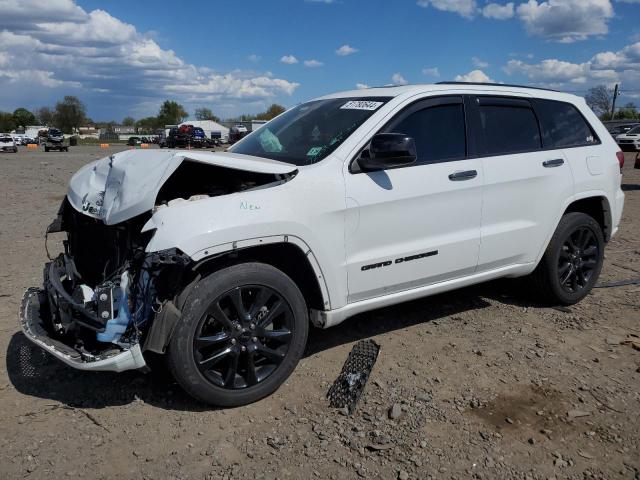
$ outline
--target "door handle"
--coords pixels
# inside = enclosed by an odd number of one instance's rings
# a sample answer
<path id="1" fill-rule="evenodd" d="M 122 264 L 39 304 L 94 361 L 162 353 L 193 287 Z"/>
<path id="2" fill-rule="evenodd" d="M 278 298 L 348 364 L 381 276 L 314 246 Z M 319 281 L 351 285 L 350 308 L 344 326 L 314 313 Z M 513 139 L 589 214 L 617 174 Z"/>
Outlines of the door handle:
<path id="1" fill-rule="evenodd" d="M 555 159 L 551 160 L 543 161 L 542 165 L 547 168 L 551 168 L 560 166 L 564 164 L 564 160 L 562 159 Z"/>
<path id="2" fill-rule="evenodd" d="M 448 176 L 449 180 L 454 181 L 461 181 L 470 180 L 476 177 L 477 177 L 477 171 L 475 170 L 469 170 L 467 171 L 461 171 L 455 172 L 451 174 Z"/>

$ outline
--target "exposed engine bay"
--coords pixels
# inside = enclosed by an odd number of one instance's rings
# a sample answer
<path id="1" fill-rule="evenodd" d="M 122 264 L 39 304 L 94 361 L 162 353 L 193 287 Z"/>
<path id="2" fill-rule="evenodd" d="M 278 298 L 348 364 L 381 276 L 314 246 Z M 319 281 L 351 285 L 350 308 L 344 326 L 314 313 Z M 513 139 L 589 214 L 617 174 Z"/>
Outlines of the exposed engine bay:
<path id="1" fill-rule="evenodd" d="M 72 182 L 69 195 L 63 201 L 57 217 L 47 229 L 47 235 L 60 234 L 67 236 L 62 241 L 63 251 L 44 266 L 44 289 L 28 289 L 23 302 L 23 331 L 57 356 L 61 351 L 70 362 L 100 363 L 135 348 L 137 353 L 124 363 L 122 369 L 144 367 L 141 352 L 146 348 L 161 354 L 172 327 L 181 314 L 173 302 L 177 294 L 193 277 L 194 261 L 176 248 L 148 253 L 146 248 L 154 234 L 154 230 L 143 231 L 143 227 L 156 211 L 181 203 L 278 185 L 290 180 L 295 174 L 273 174 L 233 168 L 181 158 L 176 166 L 165 153 L 165 163 L 155 168 L 164 168 L 164 179 L 155 171 L 139 180 L 157 179 L 151 203 L 148 196 L 128 206 L 122 199 L 133 198 L 120 195 L 130 165 L 121 165 L 113 157 L 94 163 L 92 171 L 85 170 L 86 182 L 79 187 Z M 111 225 L 108 218 L 123 218 L 122 209 L 128 208 L 129 216 L 143 205 L 150 208 Z M 81 192 L 79 188 L 102 183 L 103 189 Z M 104 161 L 110 162 L 106 171 Z M 79 209 L 78 198 L 83 200 Z"/>

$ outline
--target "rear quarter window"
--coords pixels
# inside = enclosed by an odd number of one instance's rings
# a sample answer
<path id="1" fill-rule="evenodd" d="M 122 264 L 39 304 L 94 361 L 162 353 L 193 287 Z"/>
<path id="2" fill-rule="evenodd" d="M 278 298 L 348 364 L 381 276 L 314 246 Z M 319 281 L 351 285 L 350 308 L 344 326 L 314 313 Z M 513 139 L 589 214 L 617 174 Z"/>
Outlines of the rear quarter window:
<path id="1" fill-rule="evenodd" d="M 545 100 L 537 99 L 535 102 L 537 112 L 540 118 L 543 134 L 544 148 L 561 148 L 594 145 L 600 143 L 598 138 L 594 131 L 576 107 L 569 103 L 551 100 Z"/>

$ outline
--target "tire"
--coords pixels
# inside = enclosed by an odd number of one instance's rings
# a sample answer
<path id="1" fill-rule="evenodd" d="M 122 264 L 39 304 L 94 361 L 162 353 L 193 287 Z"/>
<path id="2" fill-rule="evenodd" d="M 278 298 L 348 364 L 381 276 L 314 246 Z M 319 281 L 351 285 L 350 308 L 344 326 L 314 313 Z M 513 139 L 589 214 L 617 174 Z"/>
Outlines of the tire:
<path id="1" fill-rule="evenodd" d="M 182 316 L 175 328 L 169 344 L 167 358 L 170 371 L 185 391 L 198 400 L 213 405 L 225 407 L 239 406 L 254 402 L 271 394 L 290 376 L 305 350 L 309 326 L 308 310 L 303 295 L 293 281 L 280 270 L 262 263 L 244 263 L 217 271 L 198 281 L 187 293 L 182 309 Z"/>
<path id="2" fill-rule="evenodd" d="M 50 148 L 45 146 L 45 152 L 49 152 L 50 149 L 48 149 Z"/>
<path id="3" fill-rule="evenodd" d="M 553 305 L 572 305 L 583 299 L 590 291 L 597 281 L 603 265 L 605 243 L 602 229 L 595 219 L 585 213 L 573 212 L 564 215 L 560 221 L 548 246 L 539 264 L 530 277 L 531 282 L 538 297 L 543 301 Z"/>

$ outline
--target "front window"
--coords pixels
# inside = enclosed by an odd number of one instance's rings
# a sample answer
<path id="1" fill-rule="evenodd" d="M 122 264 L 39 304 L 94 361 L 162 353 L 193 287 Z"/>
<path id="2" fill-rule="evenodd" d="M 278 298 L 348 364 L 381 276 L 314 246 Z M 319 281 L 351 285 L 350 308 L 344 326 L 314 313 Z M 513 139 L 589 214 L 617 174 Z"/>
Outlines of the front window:
<path id="1" fill-rule="evenodd" d="M 332 152 L 376 111 L 389 100 L 389 97 L 368 97 L 366 98 L 342 98 L 312 101 L 298 106 L 286 112 L 249 135 L 240 143 L 230 149 L 232 153 L 243 154 L 267 158 L 301 166 L 319 162 Z"/>
<path id="2" fill-rule="evenodd" d="M 640 126 L 637 126 L 627 131 L 627 134 L 631 134 L 632 135 L 636 134 L 640 134 Z"/>

